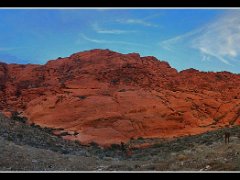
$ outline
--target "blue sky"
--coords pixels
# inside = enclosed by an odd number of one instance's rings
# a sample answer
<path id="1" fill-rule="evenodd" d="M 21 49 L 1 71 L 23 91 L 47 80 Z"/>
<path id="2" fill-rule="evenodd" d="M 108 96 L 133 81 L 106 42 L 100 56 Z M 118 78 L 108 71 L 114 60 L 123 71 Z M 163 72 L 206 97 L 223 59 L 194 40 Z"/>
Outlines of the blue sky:
<path id="1" fill-rule="evenodd" d="M 66 57 L 74 53 L 97 48 L 104 49 L 109 49 L 123 53 L 139 52 L 141 56 L 155 56 L 159 59 L 168 61 L 170 65 L 180 71 L 189 68 L 193 68 L 205 71 L 228 71 L 236 73 L 240 73 L 240 10 L 236 9 L 140 9 L 0 9 L 0 61 L 11 63 L 31 63 L 44 64 L 49 60 L 61 57 Z"/>

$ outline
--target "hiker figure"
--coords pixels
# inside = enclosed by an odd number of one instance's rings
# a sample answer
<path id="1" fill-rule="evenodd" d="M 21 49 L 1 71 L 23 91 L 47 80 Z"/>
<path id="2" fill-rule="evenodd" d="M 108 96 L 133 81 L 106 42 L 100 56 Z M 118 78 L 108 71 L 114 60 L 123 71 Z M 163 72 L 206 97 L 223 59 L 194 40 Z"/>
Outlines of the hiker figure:
<path id="1" fill-rule="evenodd" d="M 227 128 L 224 134 L 225 140 L 225 144 L 229 144 L 230 135 L 230 131 L 231 125 L 230 124 L 225 126 Z"/>
<path id="2" fill-rule="evenodd" d="M 225 133 L 225 144 L 229 144 L 230 133 L 231 132 L 227 131 Z"/>

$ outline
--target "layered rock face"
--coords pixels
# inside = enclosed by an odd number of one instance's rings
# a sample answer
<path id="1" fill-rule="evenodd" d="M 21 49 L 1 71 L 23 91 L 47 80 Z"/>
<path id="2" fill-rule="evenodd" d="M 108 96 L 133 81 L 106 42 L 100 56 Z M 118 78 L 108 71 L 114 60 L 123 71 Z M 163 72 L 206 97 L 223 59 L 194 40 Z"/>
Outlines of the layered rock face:
<path id="1" fill-rule="evenodd" d="M 29 123 L 34 123 L 44 127 L 50 127 L 58 129 L 63 129 L 73 135 L 63 136 L 67 139 L 78 140 L 82 143 L 96 142 L 102 145 L 108 145 L 127 141 L 131 138 L 152 138 L 157 137 L 168 138 L 200 133 L 222 127 L 229 124 L 240 124 L 240 75 L 223 72 L 216 73 L 210 72 L 202 72 L 192 69 L 185 70 L 180 72 L 170 66 L 167 62 L 159 60 L 154 57 L 141 57 L 137 53 L 122 54 L 108 50 L 101 50 L 97 49 L 74 54 L 69 57 L 49 61 L 44 65 L 24 65 L 0 63 L 0 111 L 6 114 L 16 111 L 20 112 L 29 119 Z"/>

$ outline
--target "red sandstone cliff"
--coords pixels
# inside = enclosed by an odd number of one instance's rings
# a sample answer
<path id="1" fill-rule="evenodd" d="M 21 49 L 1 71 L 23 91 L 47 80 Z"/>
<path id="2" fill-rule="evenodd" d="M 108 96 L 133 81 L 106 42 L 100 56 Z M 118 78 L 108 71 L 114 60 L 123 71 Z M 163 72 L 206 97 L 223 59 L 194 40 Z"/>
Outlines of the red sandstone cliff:
<path id="1" fill-rule="evenodd" d="M 83 143 L 94 142 L 104 145 L 126 141 L 133 137 L 170 137 L 201 133 L 213 129 L 229 124 L 240 124 L 240 75 L 232 74 L 228 72 L 202 72 L 190 69 L 178 72 L 166 62 L 160 61 L 154 57 L 140 57 L 137 53 L 122 54 L 108 50 L 91 50 L 74 54 L 69 57 L 50 61 L 44 65 L 24 65 L 0 63 L 0 111 L 6 113 L 15 111 L 22 112 L 24 116 L 28 117 L 29 121 L 44 126 L 56 128 L 62 128 L 70 132 L 78 132 L 79 135 L 65 136 L 65 138 L 79 140 Z"/>

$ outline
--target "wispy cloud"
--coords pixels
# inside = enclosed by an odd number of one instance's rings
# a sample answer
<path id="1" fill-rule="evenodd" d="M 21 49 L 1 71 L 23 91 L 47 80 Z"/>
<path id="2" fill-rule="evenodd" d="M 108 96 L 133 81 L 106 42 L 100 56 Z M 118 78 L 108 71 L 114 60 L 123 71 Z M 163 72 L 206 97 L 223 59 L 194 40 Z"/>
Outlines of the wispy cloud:
<path id="1" fill-rule="evenodd" d="M 95 22 L 92 26 L 95 32 L 102 34 L 124 34 L 136 32 L 137 31 L 131 31 L 116 29 L 104 29 L 99 26 L 100 25 L 96 23 Z"/>
<path id="2" fill-rule="evenodd" d="M 227 12 L 213 22 L 207 24 L 203 27 L 199 29 L 168 39 L 160 43 L 161 46 L 168 50 L 173 50 L 176 45 L 180 43 L 186 45 L 191 48 L 198 50 L 201 54 L 204 60 L 209 59 L 209 57 L 218 59 L 220 61 L 226 64 L 231 65 L 230 61 L 235 60 L 240 56 L 240 15 L 240 11 L 236 10 L 235 11 Z"/>
<path id="3" fill-rule="evenodd" d="M 148 16 L 144 17 L 140 19 L 141 18 L 133 18 L 121 19 L 117 19 L 116 22 L 120 23 L 125 24 L 140 25 L 148 27 L 159 27 L 159 25 L 149 22 L 150 19 L 153 19 L 162 15 L 162 13 L 155 13 L 157 14 L 152 14 Z"/>
<path id="4" fill-rule="evenodd" d="M 160 42 L 159 44 L 162 48 L 170 51 L 174 51 L 176 47 L 176 44 L 183 41 L 183 40 L 190 39 L 190 38 L 195 36 L 195 35 L 199 33 L 204 29 L 199 29 L 197 30 L 191 31 L 184 34 L 178 35 L 169 39 L 165 40 Z"/>
<path id="5" fill-rule="evenodd" d="M 217 54 L 219 53 L 212 52 L 212 51 L 208 49 L 203 47 L 199 47 L 199 49 L 201 52 L 203 57 L 205 57 L 205 59 L 209 59 L 209 56 L 215 57 L 216 58 L 222 62 L 226 64 L 231 65 L 228 60 L 227 60 L 220 55 Z"/>
<path id="6" fill-rule="evenodd" d="M 103 44 L 119 44 L 133 46 L 148 47 L 148 46 L 142 44 L 130 42 L 124 41 L 112 41 L 101 39 L 95 39 L 87 37 L 85 34 L 80 34 L 83 39 L 90 42 L 94 43 Z"/>
<path id="7" fill-rule="evenodd" d="M 201 61 L 206 62 L 204 61 L 209 61 L 210 59 L 210 57 L 208 56 L 203 55 Z"/>
<path id="8" fill-rule="evenodd" d="M 0 51 L 10 51 L 15 49 L 17 48 L 10 48 L 0 47 Z"/>
<path id="9" fill-rule="evenodd" d="M 147 20 L 141 19 L 119 19 L 115 21 L 119 22 L 117 23 L 127 24 L 140 25 L 150 27 L 158 27 L 158 25 L 145 21 Z"/>
<path id="10" fill-rule="evenodd" d="M 136 24 L 146 26 L 153 26 L 153 24 L 143 21 L 145 20 L 137 19 L 120 19 L 118 20 L 117 21 L 117 22 L 127 24 Z"/>
<path id="11" fill-rule="evenodd" d="M 237 10 L 230 13 L 227 13 L 216 21 L 216 22 L 210 24 L 205 28 L 204 33 L 203 33 L 194 39 L 193 39 L 192 43 L 192 47 L 199 50 L 203 54 L 215 57 L 221 61 L 226 64 L 230 64 L 231 59 L 233 59 L 237 58 L 240 54 L 240 17 L 240 11 Z"/>

